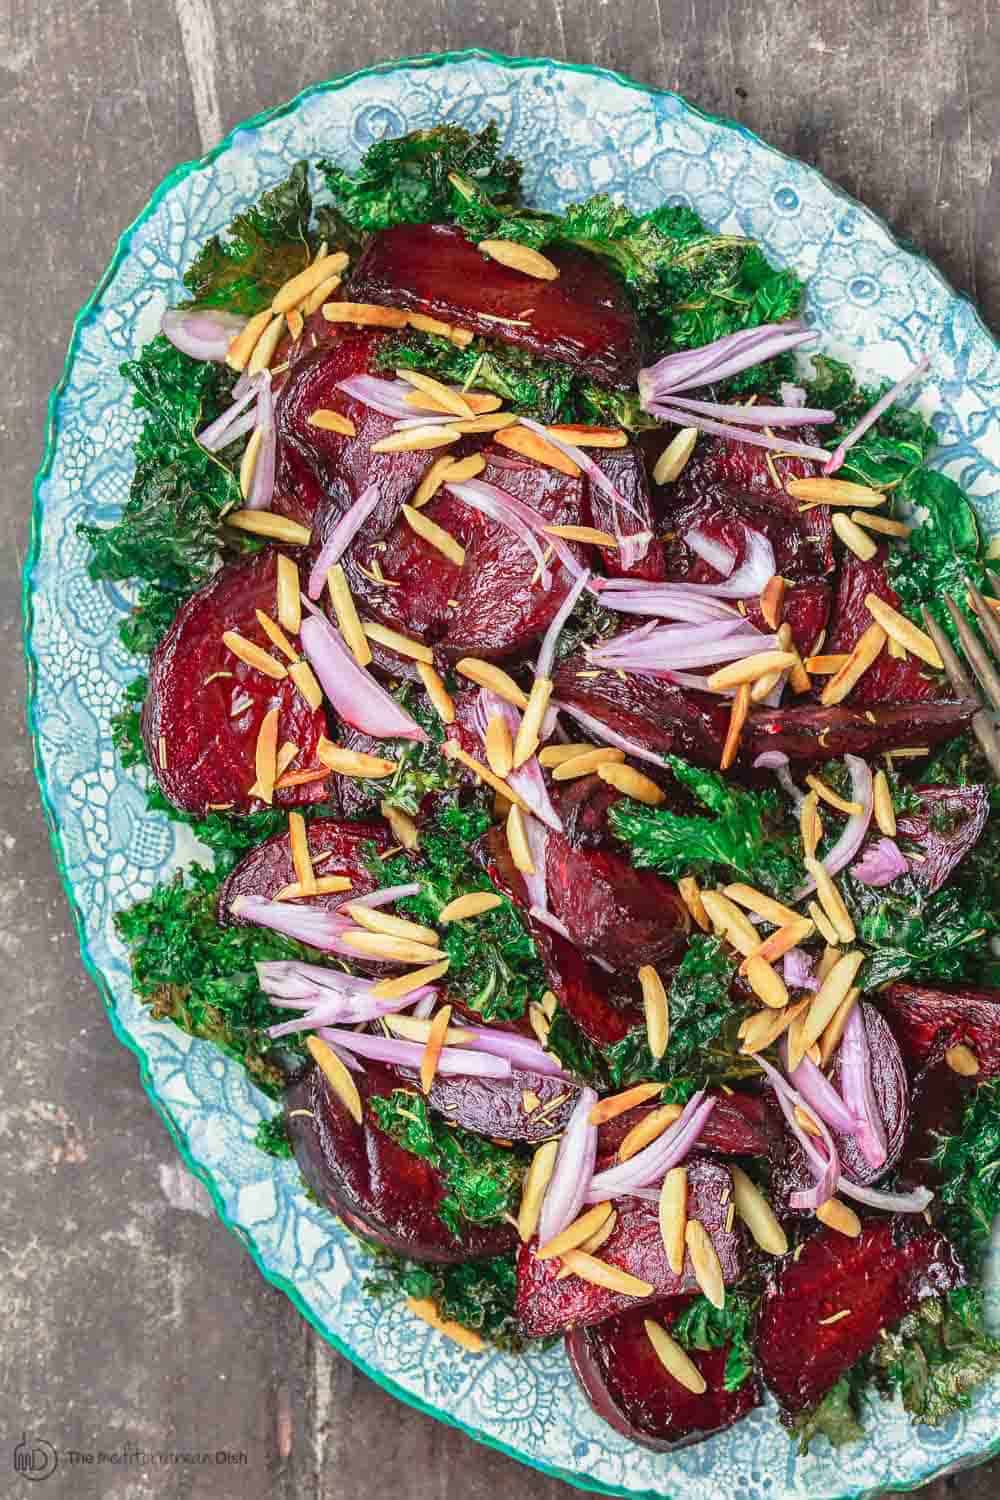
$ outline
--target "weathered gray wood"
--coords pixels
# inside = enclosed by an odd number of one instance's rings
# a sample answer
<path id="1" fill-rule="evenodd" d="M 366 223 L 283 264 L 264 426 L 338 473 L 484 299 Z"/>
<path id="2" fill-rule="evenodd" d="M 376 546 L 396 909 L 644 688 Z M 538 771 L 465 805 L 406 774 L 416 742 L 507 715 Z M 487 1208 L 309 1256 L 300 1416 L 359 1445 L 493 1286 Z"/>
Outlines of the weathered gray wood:
<path id="1" fill-rule="evenodd" d="M 32 475 L 40 450 L 45 398 L 59 373 L 72 317 L 109 258 L 116 237 L 163 175 L 238 121 L 321 77 L 394 55 L 467 45 L 601 63 L 682 92 L 706 109 L 743 120 L 775 144 L 816 164 L 928 252 L 995 322 L 1000 311 L 1000 274 L 991 248 L 1000 213 L 991 155 L 1000 120 L 996 10 L 984 0 L 729 0 L 542 0 L 532 7 L 506 0 L 269 0 L 258 6 L 223 0 L 3 1 L 0 13 L 0 170 L 4 184 L 4 299 L 0 597 L 0 949 L 7 979 L 0 1034 L 6 1064 L 0 1077 L 0 1402 L 6 1474 L 12 1445 L 23 1428 L 59 1446 L 245 1450 L 246 1467 L 71 1469 L 64 1463 L 45 1495 L 183 1500 L 297 1500 L 321 1495 L 485 1500 L 505 1487 L 540 1500 L 563 1489 L 393 1402 L 323 1345 L 212 1217 L 141 1091 L 133 1059 L 116 1044 L 85 974 L 42 830 L 22 717 L 18 595 Z M 934 1485 L 930 1494 L 984 1500 L 997 1489 L 997 1466 Z"/>

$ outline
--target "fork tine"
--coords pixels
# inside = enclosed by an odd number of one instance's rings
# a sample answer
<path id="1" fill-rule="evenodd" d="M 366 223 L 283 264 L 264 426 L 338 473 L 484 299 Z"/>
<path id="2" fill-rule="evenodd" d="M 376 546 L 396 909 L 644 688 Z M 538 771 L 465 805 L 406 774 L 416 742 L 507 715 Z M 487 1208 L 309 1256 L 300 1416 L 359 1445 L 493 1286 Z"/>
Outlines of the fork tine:
<path id="1" fill-rule="evenodd" d="M 944 594 L 944 602 L 951 616 L 967 659 L 972 669 L 995 709 L 1000 709 L 1000 677 L 976 633 L 952 598 Z"/>
<path id="2" fill-rule="evenodd" d="M 978 620 L 982 633 L 995 656 L 1000 658 L 1000 617 L 995 609 L 990 606 L 976 586 L 967 579 L 969 601 Z"/>
<path id="3" fill-rule="evenodd" d="M 997 597 L 1000 597 L 1000 574 L 991 569 L 987 569 L 986 573 L 994 592 Z"/>
<path id="4" fill-rule="evenodd" d="M 925 628 L 937 648 L 943 662 L 946 675 L 953 690 L 959 698 L 981 698 L 972 678 L 968 672 L 944 631 L 926 606 L 921 611 Z"/>
<path id="5" fill-rule="evenodd" d="M 981 709 L 973 716 L 970 726 L 990 767 L 994 780 L 1000 783 L 1000 741 L 995 728 L 986 709 Z"/>

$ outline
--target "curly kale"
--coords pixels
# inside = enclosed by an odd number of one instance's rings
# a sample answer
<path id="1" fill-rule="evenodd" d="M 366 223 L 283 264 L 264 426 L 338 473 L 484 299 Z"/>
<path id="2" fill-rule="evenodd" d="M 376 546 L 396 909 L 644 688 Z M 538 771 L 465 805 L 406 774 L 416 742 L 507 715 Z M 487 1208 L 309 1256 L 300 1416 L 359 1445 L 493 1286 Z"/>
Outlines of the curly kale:
<path id="1" fill-rule="evenodd" d="M 840 886 L 856 926 L 858 940 L 867 952 L 863 975 L 866 989 L 875 989 L 888 982 L 904 978 L 928 982 L 955 982 L 969 976 L 970 966 L 980 960 L 985 938 L 1000 929 L 1000 921 L 992 907 L 970 899 L 957 881 L 949 881 L 941 890 L 931 893 L 911 875 L 902 876 L 886 887 L 877 888 L 865 885 L 845 871 Z"/>
<path id="2" fill-rule="evenodd" d="M 816 1437 L 825 1437 L 834 1448 L 862 1440 L 865 1434 L 862 1419 L 868 1375 L 867 1368 L 863 1365 L 850 1371 L 835 1383 L 816 1407 L 799 1415 L 786 1424 L 790 1433 L 798 1439 L 798 1451 L 801 1456 L 807 1454 Z"/>
<path id="3" fill-rule="evenodd" d="M 925 605 L 947 634 L 957 643 L 957 631 L 943 600 L 947 596 L 955 601 L 971 621 L 974 617 L 966 602 L 968 581 L 981 589 L 986 588 L 986 568 L 981 537 L 974 510 L 959 485 L 939 471 L 920 468 L 901 481 L 895 493 L 904 507 L 915 507 L 918 521 L 905 546 L 891 548 L 887 568 L 890 582 L 899 596 L 904 612 L 921 625 L 921 607 Z"/>
<path id="4" fill-rule="evenodd" d="M 871 1357 L 876 1383 L 888 1394 L 898 1392 L 907 1411 L 920 1423 L 937 1427 L 955 1412 L 968 1409 L 972 1390 L 1000 1371 L 1000 1341 L 987 1335 L 983 1322 L 983 1294 L 977 1290 L 959 1287 L 944 1297 L 926 1299 L 877 1345 Z"/>
<path id="5" fill-rule="evenodd" d="M 753 1350 L 751 1340 L 751 1325 L 754 1311 L 752 1302 L 738 1293 L 728 1292 L 723 1307 L 717 1308 L 703 1296 L 696 1297 L 670 1328 L 672 1336 L 686 1349 L 708 1350 L 728 1346 L 723 1382 L 724 1389 L 731 1392 L 739 1389 L 753 1372 Z"/>
<path id="6" fill-rule="evenodd" d="M 379 1298 L 404 1296 L 432 1300 L 442 1318 L 457 1322 L 477 1332 L 487 1341 L 508 1352 L 520 1352 L 525 1346 L 516 1318 L 517 1275 L 514 1253 L 481 1260 L 471 1260 L 450 1266 L 431 1266 L 399 1257 L 388 1251 L 374 1249 L 366 1244 L 364 1248 L 374 1257 L 374 1271 L 364 1282 L 364 1292 Z"/>
<path id="7" fill-rule="evenodd" d="M 382 742 L 380 753 L 397 762 L 397 769 L 389 779 L 370 784 L 358 783 L 361 807 L 373 810 L 383 803 L 415 817 L 428 795 L 456 795 L 463 783 L 460 768 L 440 754 L 445 735 L 441 719 L 424 695 L 415 691 L 413 683 L 405 682 L 394 694 L 400 704 L 419 724 L 430 737 L 425 741 L 395 739 Z"/>
<path id="8" fill-rule="evenodd" d="M 254 1145 L 260 1150 L 277 1159 L 289 1159 L 293 1157 L 293 1149 L 288 1133 L 284 1115 L 280 1113 L 259 1122 L 254 1135 Z"/>
<path id="9" fill-rule="evenodd" d="M 980 1266 L 989 1244 L 993 1219 L 1000 1211 L 1000 1080 L 979 1084 L 969 1096 L 959 1131 L 941 1138 L 933 1158 L 934 1165 L 944 1180 L 937 1197 L 946 1207 L 945 1221 L 948 1232 L 972 1269 Z"/>

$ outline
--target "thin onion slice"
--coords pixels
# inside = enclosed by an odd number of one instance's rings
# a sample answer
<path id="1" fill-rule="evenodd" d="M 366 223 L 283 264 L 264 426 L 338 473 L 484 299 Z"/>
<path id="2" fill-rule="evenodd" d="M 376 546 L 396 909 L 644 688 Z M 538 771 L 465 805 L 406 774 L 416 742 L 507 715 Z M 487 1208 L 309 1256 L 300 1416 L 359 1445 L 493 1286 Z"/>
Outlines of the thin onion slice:
<path id="1" fill-rule="evenodd" d="M 262 432 L 262 441 L 258 452 L 251 485 L 245 504 L 248 510 L 269 509 L 274 492 L 277 446 L 270 370 L 261 372 L 257 397 L 255 430 Z"/>
<path id="2" fill-rule="evenodd" d="M 861 859 L 851 866 L 850 874 L 864 884 L 874 887 L 884 887 L 889 885 L 909 870 L 909 862 L 893 838 L 883 837 L 868 844 L 863 851 Z"/>
<path id="3" fill-rule="evenodd" d="M 856 1005 L 851 1008 L 839 1048 L 840 1078 L 844 1101 L 857 1122 L 854 1132 L 861 1153 L 872 1168 L 881 1168 L 887 1160 L 887 1141 L 884 1121 L 875 1095 L 872 1077 L 872 1060 L 861 1006 Z"/>
<path id="4" fill-rule="evenodd" d="M 222 414 L 197 434 L 196 441 L 209 452 L 216 452 L 235 440 L 235 425 L 237 420 L 256 397 L 260 379 L 259 375 L 250 379 L 242 392 Z M 251 428 L 256 423 L 256 413 L 248 413 Z"/>
<path id="5" fill-rule="evenodd" d="M 840 1175 L 837 1185 L 837 1189 L 841 1196 L 850 1198 L 871 1207 L 891 1213 L 922 1213 L 933 1200 L 934 1194 L 925 1187 L 921 1186 L 904 1193 L 895 1193 L 861 1186 Z"/>
<path id="6" fill-rule="evenodd" d="M 161 318 L 160 331 L 174 347 L 190 357 L 202 361 L 225 362 L 231 342 L 246 327 L 246 318 L 216 309 L 167 309 Z"/>
<path id="7" fill-rule="evenodd" d="M 815 975 L 812 956 L 799 947 L 793 947 L 783 955 L 783 977 L 787 985 L 797 988 L 803 988 L 815 992 L 819 987 L 819 981 Z"/>
<path id="8" fill-rule="evenodd" d="M 736 554 L 728 547 L 708 536 L 697 527 L 693 527 L 681 538 L 688 548 L 705 561 L 726 579 L 733 573 L 737 560 Z"/>
<path id="9" fill-rule="evenodd" d="M 898 398 L 909 385 L 926 373 L 930 366 L 930 359 L 925 354 L 910 371 L 878 400 L 841 441 L 835 451 L 828 459 L 824 468 L 824 475 L 833 475 L 842 465 L 847 453 L 878 419 Z"/>
<path id="10" fill-rule="evenodd" d="M 541 767 L 536 756 L 532 756 L 519 767 L 511 770 L 507 778 L 512 788 L 522 796 L 534 816 L 556 833 L 563 832 L 563 823 L 551 800 Z M 493 717 L 502 718 L 509 730 L 512 743 L 516 743 L 522 717 L 515 707 L 487 688 L 481 688 L 473 709 L 473 725 L 485 747 L 487 727 Z"/>
<path id="11" fill-rule="evenodd" d="M 871 769 L 863 759 L 847 753 L 843 758 L 851 776 L 851 800 L 861 804 L 863 811 L 859 814 L 851 815 L 844 827 L 839 838 L 821 862 L 831 877 L 843 869 L 853 858 L 866 836 L 872 815 L 873 805 L 873 779 Z M 810 877 L 795 893 L 793 900 L 797 903 L 815 890 L 815 881 Z"/>
<path id="12" fill-rule="evenodd" d="M 819 1114 L 813 1114 L 819 1129 L 822 1146 L 800 1126 L 795 1115 L 795 1108 L 808 1109 L 804 1097 L 765 1058 L 758 1056 L 757 1061 L 771 1084 L 787 1124 L 805 1154 L 807 1162 L 815 1180 L 812 1188 L 791 1193 L 789 1200 L 791 1207 L 814 1210 L 834 1195 L 840 1174 L 839 1156 L 828 1126 Z"/>
<path id="13" fill-rule="evenodd" d="M 551 574 L 545 563 L 543 549 L 536 535 L 546 524 L 543 515 L 496 486 L 481 481 L 469 480 L 464 482 L 447 484 L 446 488 L 463 503 L 480 512 L 512 532 L 529 552 L 535 561 L 542 588 L 547 592 L 551 586 Z M 573 558 L 573 574 L 580 571 Z"/>
<path id="14" fill-rule="evenodd" d="M 230 912 L 245 921 L 271 929 L 321 951 L 340 952 L 358 957 L 340 942 L 341 934 L 353 925 L 349 920 L 339 917 L 325 908 L 271 900 L 254 895 L 238 895 L 230 905 Z"/>
<path id="15" fill-rule="evenodd" d="M 576 579 L 552 620 L 543 638 L 535 666 L 535 672 L 538 677 L 551 677 L 557 644 L 560 634 L 582 593 L 590 582 L 591 574 L 589 570 L 584 570 Z"/>
<path id="16" fill-rule="evenodd" d="M 834 1130 L 841 1134 L 854 1135 L 859 1121 L 838 1091 L 818 1066 L 805 1056 L 796 1068 L 788 1074 L 789 1081 L 815 1114 Z M 783 1039 L 781 1053 L 787 1071 L 788 1053 L 787 1041 Z"/>
<path id="17" fill-rule="evenodd" d="M 474 1036 L 468 1045 L 480 1051 L 504 1058 L 516 1069 L 556 1077 L 568 1077 L 556 1058 L 544 1050 L 538 1042 L 514 1032 L 492 1027 L 468 1027 Z"/>
<path id="18" fill-rule="evenodd" d="M 780 438 L 748 428 L 722 422 L 658 402 L 654 402 L 646 407 L 647 412 L 663 423 L 672 423 L 681 427 L 692 427 L 709 434 L 794 456 L 801 457 L 824 464 L 829 455 L 826 449 L 784 438 Z"/>
<path id="19" fill-rule="evenodd" d="M 418 1070 L 426 1049 L 423 1044 L 388 1038 L 337 1028 L 322 1027 L 318 1034 L 324 1039 L 362 1057 L 396 1066 Z M 505 1079 L 511 1076 L 511 1064 L 507 1059 L 470 1048 L 449 1046 L 442 1049 L 438 1060 L 437 1073 Z"/>
<path id="20" fill-rule="evenodd" d="M 583 1087 L 563 1132 L 552 1174 L 542 1203 L 539 1224 L 539 1242 L 545 1244 L 576 1218 L 584 1202 L 596 1160 L 598 1129 L 590 1120 L 591 1111 L 599 1099 L 593 1088 Z"/>
<path id="21" fill-rule="evenodd" d="M 339 561 L 356 535 L 380 501 L 380 490 L 374 482 L 365 489 L 341 517 L 324 543 L 310 571 L 307 588 L 308 597 L 315 601 L 321 596 L 328 570 Z"/>
<path id="22" fill-rule="evenodd" d="M 717 1102 L 714 1097 L 707 1097 L 703 1088 L 690 1099 L 678 1119 L 661 1135 L 626 1161 L 594 1175 L 586 1194 L 586 1201 L 595 1202 L 625 1194 L 661 1181 L 667 1171 L 684 1160 L 697 1142 Z"/>
<path id="23" fill-rule="evenodd" d="M 643 516 L 634 504 L 625 497 L 596 462 L 585 450 L 555 435 L 541 424 L 521 416 L 520 423 L 559 450 L 583 471 L 592 485 L 603 492 L 611 501 L 615 536 L 618 542 L 621 566 L 631 568 L 646 556 L 653 534 L 645 529 L 626 534 L 621 527 L 620 512 L 624 511 L 642 524 Z"/>
<path id="24" fill-rule="evenodd" d="M 598 739 L 635 757 L 662 768 L 667 764 L 662 756 L 612 729 L 601 720 L 574 705 L 565 702 L 552 700 L 559 710 L 566 713 Z"/>
<path id="25" fill-rule="evenodd" d="M 426 742 L 429 736 L 412 717 L 356 662 L 339 634 L 323 616 L 313 613 L 301 624 L 300 637 L 303 650 L 313 668 L 327 698 L 342 720 L 376 739 L 397 738 Z"/>
<path id="26" fill-rule="evenodd" d="M 783 751 L 763 751 L 754 759 L 753 767 L 773 770 L 777 780 L 797 811 L 805 799 L 805 795 L 792 779 L 789 758 Z"/>
<path id="27" fill-rule="evenodd" d="M 413 388 L 402 381 L 391 381 L 368 375 L 355 375 L 338 382 L 336 388 L 342 391 L 353 399 L 383 415 L 399 419 L 415 416 L 415 407 L 404 398 L 408 392 L 412 393 Z"/>
<path id="28" fill-rule="evenodd" d="M 546 906 L 533 903 L 529 909 L 529 915 L 535 920 L 567 941 L 572 941 L 571 934 L 566 925 L 555 916 Z"/>
<path id="29" fill-rule="evenodd" d="M 403 899 L 417 895 L 422 890 L 418 881 L 394 886 L 380 888 L 365 895 L 348 897 L 338 910 L 343 910 L 349 905 L 363 905 L 373 909 L 377 909 Z"/>
<path id="30" fill-rule="evenodd" d="M 321 1026 L 349 1026 L 378 1019 L 382 1016 L 403 1010 L 426 996 L 432 997 L 438 992 L 435 986 L 426 986 L 394 1001 L 361 996 L 349 997 L 334 997 L 317 1004 L 303 1014 L 268 1029 L 268 1035 L 274 1040 L 282 1036 L 313 1030 Z"/>
<path id="31" fill-rule="evenodd" d="M 772 425 L 786 428 L 798 425 L 824 425 L 834 421 L 837 413 L 828 409 L 820 409 L 754 406 L 709 402 L 677 396 L 671 393 L 670 400 L 685 411 L 732 422 L 740 426 L 759 426 Z"/>

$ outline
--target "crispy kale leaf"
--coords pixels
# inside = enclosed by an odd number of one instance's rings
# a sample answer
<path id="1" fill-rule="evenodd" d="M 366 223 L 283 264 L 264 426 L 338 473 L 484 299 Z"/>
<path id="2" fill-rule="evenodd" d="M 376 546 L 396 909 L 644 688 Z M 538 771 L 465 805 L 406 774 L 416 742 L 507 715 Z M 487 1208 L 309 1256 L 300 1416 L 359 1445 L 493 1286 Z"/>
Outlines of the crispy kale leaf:
<path id="1" fill-rule="evenodd" d="M 931 894 L 909 874 L 901 877 L 885 888 L 868 887 L 845 871 L 840 884 L 856 927 L 858 939 L 868 954 L 863 974 L 866 988 L 874 989 L 894 979 L 953 982 L 968 977 L 971 966 L 980 958 L 988 936 L 1000 928 L 996 913 L 963 891 L 961 881 L 950 881 L 941 889 Z"/>
<path id="2" fill-rule="evenodd" d="M 977 1290 L 958 1288 L 943 1297 L 926 1299 L 877 1345 L 871 1357 L 877 1384 L 888 1393 L 898 1391 L 908 1412 L 920 1423 L 937 1426 L 953 1413 L 968 1408 L 972 1390 L 1000 1371 L 1000 1342 L 987 1334 L 983 1324 L 983 1295 Z"/>
<path id="3" fill-rule="evenodd" d="M 861 1440 L 865 1436 L 861 1418 L 864 1402 L 864 1389 L 867 1382 L 867 1370 L 860 1366 L 840 1378 L 815 1408 L 798 1416 L 788 1424 L 789 1430 L 798 1440 L 798 1453 L 805 1455 L 816 1437 L 825 1437 L 835 1448 Z"/>
<path id="4" fill-rule="evenodd" d="M 371 1296 L 396 1298 L 400 1293 L 418 1299 L 431 1298 L 442 1318 L 457 1322 L 477 1332 L 488 1341 L 509 1352 L 518 1352 L 526 1346 L 519 1332 L 515 1311 L 517 1282 L 514 1253 L 482 1260 L 471 1260 L 447 1267 L 431 1266 L 402 1258 L 384 1250 L 366 1246 L 374 1261 L 373 1273 L 365 1279 L 364 1290 Z"/>
<path id="5" fill-rule="evenodd" d="M 946 1207 L 946 1227 L 971 1268 L 980 1266 L 989 1244 L 993 1219 L 1000 1210 L 1000 1080 L 979 1085 L 971 1094 L 958 1133 L 941 1138 L 933 1160 L 944 1179 L 938 1198 Z"/>
<path id="6" fill-rule="evenodd" d="M 728 1293 L 723 1308 L 717 1308 L 700 1294 L 685 1310 L 672 1326 L 671 1334 L 686 1349 L 707 1350 L 729 1345 L 723 1380 L 726 1391 L 738 1390 L 753 1372 L 753 1353 L 750 1335 L 754 1304 L 738 1293 Z"/>
<path id="7" fill-rule="evenodd" d="M 380 753 L 396 761 L 398 768 L 391 779 L 359 786 L 363 792 L 362 806 L 375 810 L 380 804 L 387 804 L 412 816 L 418 813 L 425 798 L 432 794 L 455 794 L 461 785 L 459 769 L 440 753 L 444 735 L 441 720 L 424 695 L 415 691 L 412 683 L 406 682 L 394 693 L 400 704 L 430 736 L 428 741 L 392 740 L 384 741 Z"/>
<path id="8" fill-rule="evenodd" d="M 943 601 L 945 594 L 953 599 L 971 619 L 975 618 L 965 604 L 968 580 L 983 590 L 986 586 L 986 567 L 982 555 L 982 543 L 974 511 L 959 485 L 937 470 L 922 468 L 915 471 L 900 483 L 895 495 L 906 505 L 917 506 L 917 516 L 923 516 L 905 545 L 890 549 L 888 568 L 889 579 L 900 598 L 904 610 L 916 623 L 921 624 L 920 607 L 925 604 L 953 640 L 958 640 L 953 621 Z"/>
<path id="9" fill-rule="evenodd" d="M 254 1146 L 277 1159 L 290 1159 L 294 1155 L 286 1124 L 285 1117 L 281 1112 L 270 1118 L 260 1121 L 254 1134 Z"/>
<path id="10" fill-rule="evenodd" d="M 665 759 L 676 778 L 713 816 L 685 815 L 663 808 L 645 807 L 631 801 L 621 801 L 610 810 L 609 819 L 614 833 L 627 844 L 635 866 L 653 868 L 670 877 L 728 870 L 754 885 L 783 897 L 801 881 L 802 871 L 796 848 L 795 832 L 775 790 L 749 791 L 711 771 L 697 768 L 672 755 Z"/>
<path id="11" fill-rule="evenodd" d="M 524 1014 L 528 1003 L 545 992 L 544 972 L 532 938 L 513 904 L 505 897 L 499 907 L 468 921 L 448 924 L 441 945 L 450 962 L 447 980 L 449 991 L 486 1020 L 515 1019 Z M 471 846 L 489 826 L 489 815 L 477 808 L 446 807 L 435 820 L 422 826 L 418 862 L 404 855 L 377 863 L 381 885 L 420 881 L 420 894 L 398 902 L 398 909 L 434 926 L 443 907 L 459 895 L 478 890 L 493 891 L 491 883 L 471 857 Z"/>
<path id="12" fill-rule="evenodd" d="M 183 279 L 190 294 L 189 306 L 219 307 L 238 314 L 252 315 L 267 306 L 283 283 L 306 267 L 312 255 L 309 227 L 312 208 L 308 162 L 299 161 L 287 178 L 263 194 L 258 202 L 233 219 L 224 237 L 216 235 L 207 240 Z"/>
<path id="13" fill-rule="evenodd" d="M 374 1097 L 369 1103 L 380 1128 L 406 1150 L 432 1164 L 443 1178 L 446 1193 L 438 1207 L 438 1215 L 453 1234 L 461 1235 L 464 1224 L 484 1225 L 498 1222 L 517 1210 L 525 1167 L 518 1156 L 473 1132 L 444 1124 L 431 1114 L 423 1095 L 399 1088 L 386 1097 Z"/>

